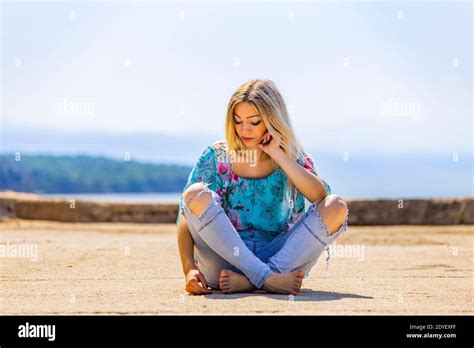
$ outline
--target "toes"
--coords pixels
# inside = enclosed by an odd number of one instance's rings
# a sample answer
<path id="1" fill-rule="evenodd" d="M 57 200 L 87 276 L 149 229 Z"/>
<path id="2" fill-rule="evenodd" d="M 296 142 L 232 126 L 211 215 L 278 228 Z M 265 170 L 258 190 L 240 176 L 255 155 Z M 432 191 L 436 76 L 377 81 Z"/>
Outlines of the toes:
<path id="1" fill-rule="evenodd" d="M 301 284 L 298 284 L 298 283 L 293 286 L 293 291 L 296 291 L 294 292 L 299 293 L 301 286 Z"/>
<path id="2" fill-rule="evenodd" d="M 229 277 L 233 272 L 229 270 L 225 269 L 221 271 L 220 274 L 225 277 Z"/>
<path id="3" fill-rule="evenodd" d="M 226 270 L 222 270 L 220 273 L 219 277 L 219 281 L 226 279 L 228 279 L 230 277 L 230 273 L 229 272 L 231 271 Z"/>
<path id="4" fill-rule="evenodd" d="M 226 282 L 222 283 L 220 283 L 220 287 L 221 289 L 225 288 L 229 288 L 230 286 L 230 284 Z"/>

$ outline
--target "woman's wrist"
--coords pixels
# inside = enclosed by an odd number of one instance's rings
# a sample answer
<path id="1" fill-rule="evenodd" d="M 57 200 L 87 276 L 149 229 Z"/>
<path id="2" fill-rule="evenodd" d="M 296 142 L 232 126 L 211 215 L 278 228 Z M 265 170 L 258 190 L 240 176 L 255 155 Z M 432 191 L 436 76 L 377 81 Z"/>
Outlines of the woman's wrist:
<path id="1" fill-rule="evenodd" d="M 183 266 L 183 271 L 185 275 L 195 268 L 194 262 L 186 262 Z"/>
<path id="2" fill-rule="evenodd" d="M 275 162 L 280 165 L 280 162 L 286 158 L 287 156 L 283 149 L 279 148 L 273 152 L 270 154 L 269 154 Z"/>

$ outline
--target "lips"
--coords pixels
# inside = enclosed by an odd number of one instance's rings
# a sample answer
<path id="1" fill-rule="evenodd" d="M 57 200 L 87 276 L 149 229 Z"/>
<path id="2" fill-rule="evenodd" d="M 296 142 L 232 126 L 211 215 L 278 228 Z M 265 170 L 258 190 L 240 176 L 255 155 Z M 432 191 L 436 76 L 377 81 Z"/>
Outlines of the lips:
<path id="1" fill-rule="evenodd" d="M 242 140 L 246 141 L 250 141 L 254 139 L 255 138 L 252 138 L 242 137 Z"/>

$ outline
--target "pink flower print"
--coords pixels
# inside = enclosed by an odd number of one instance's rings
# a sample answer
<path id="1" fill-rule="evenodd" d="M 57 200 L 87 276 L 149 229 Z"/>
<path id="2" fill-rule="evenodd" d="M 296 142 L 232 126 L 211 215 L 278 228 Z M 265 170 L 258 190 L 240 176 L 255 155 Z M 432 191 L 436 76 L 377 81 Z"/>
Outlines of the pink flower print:
<path id="1" fill-rule="evenodd" d="M 223 190 L 219 189 L 216 189 L 216 193 L 220 196 L 222 197 L 223 196 L 226 194 L 226 189 L 221 189 Z"/>
<path id="2" fill-rule="evenodd" d="M 232 224 L 235 228 L 237 230 L 244 230 L 245 228 L 243 227 L 239 217 L 238 212 L 233 209 L 231 209 L 228 214 L 229 214 L 229 218 Z"/>
<path id="3" fill-rule="evenodd" d="M 306 157 L 305 163 L 304 163 L 303 167 L 309 171 L 312 172 L 314 172 L 314 168 L 313 170 L 314 165 L 312 160 L 310 159 L 312 158 Z"/>
<path id="4" fill-rule="evenodd" d="M 233 172 L 232 171 L 230 176 L 231 182 L 234 182 L 238 181 L 239 177 Z"/>
<path id="5" fill-rule="evenodd" d="M 231 163 L 229 163 L 219 162 L 218 166 L 218 170 L 220 174 L 224 174 L 228 172 L 231 166 Z"/>

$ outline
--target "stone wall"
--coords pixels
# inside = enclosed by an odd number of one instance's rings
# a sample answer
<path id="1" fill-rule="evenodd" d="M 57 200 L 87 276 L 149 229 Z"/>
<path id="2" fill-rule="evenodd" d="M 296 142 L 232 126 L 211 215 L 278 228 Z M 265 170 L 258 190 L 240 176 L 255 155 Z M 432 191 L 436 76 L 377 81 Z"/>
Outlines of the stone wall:
<path id="1" fill-rule="evenodd" d="M 67 222 L 124 222 L 147 223 L 175 223 L 178 211 L 178 204 L 160 203 L 133 204 L 75 200 L 73 209 L 69 200 L 45 197 L 38 195 L 13 192 L 0 192 L 0 219 L 11 218 L 49 220 Z M 395 200 L 349 200 L 349 225 L 437 225 L 474 224 L 474 198 L 454 198 L 452 199 L 425 199 L 417 200 L 413 199 Z"/>
<path id="2" fill-rule="evenodd" d="M 74 208 L 69 200 L 56 198 L 52 198 L 35 195 L 0 192 L 0 219 L 5 217 L 26 219 L 49 220 L 67 222 L 126 222 L 149 223 L 175 223 L 178 211 L 178 205 L 161 203 L 151 204 L 146 203 L 142 204 L 136 204 L 103 202 L 79 200 L 74 200 Z"/>
<path id="3" fill-rule="evenodd" d="M 349 224 L 356 225 L 444 225 L 467 224 L 474 224 L 474 200 L 467 198 L 454 198 L 452 199 L 414 199 L 392 200 L 356 200 L 348 201 L 349 211 Z"/>

